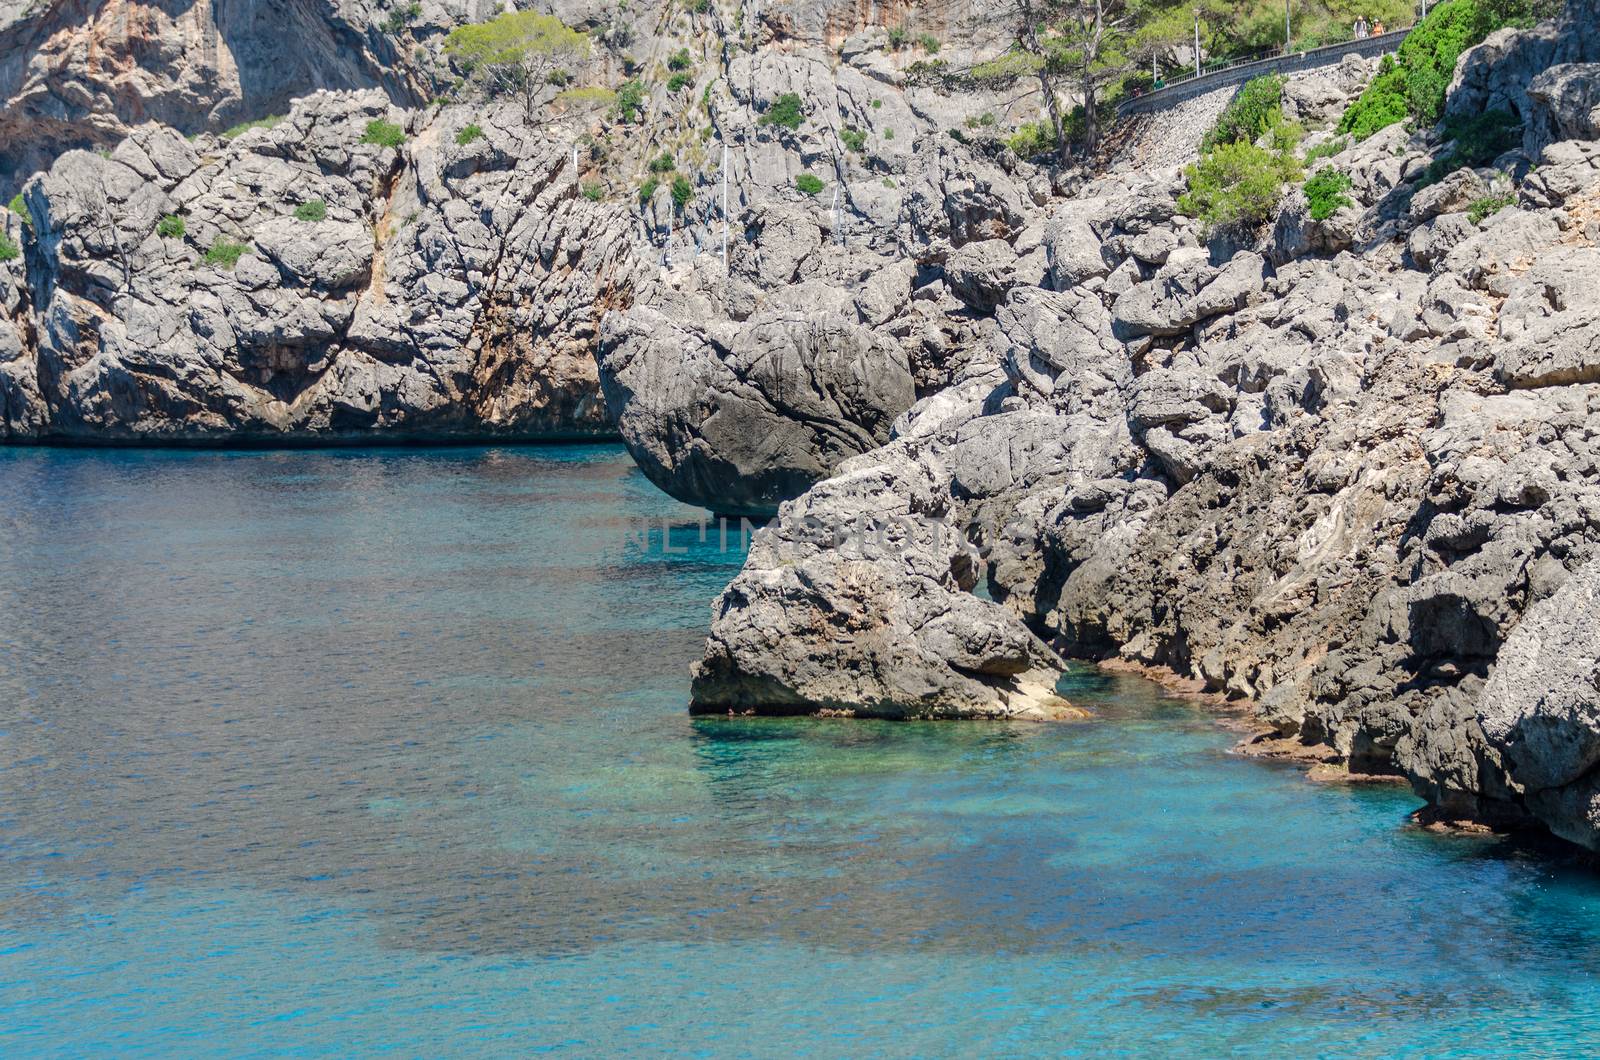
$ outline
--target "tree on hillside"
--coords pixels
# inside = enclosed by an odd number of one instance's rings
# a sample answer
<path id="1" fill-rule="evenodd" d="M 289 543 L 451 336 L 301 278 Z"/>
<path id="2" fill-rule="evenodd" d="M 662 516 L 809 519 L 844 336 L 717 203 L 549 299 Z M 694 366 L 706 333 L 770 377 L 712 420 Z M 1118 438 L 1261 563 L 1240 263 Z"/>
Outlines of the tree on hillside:
<path id="1" fill-rule="evenodd" d="M 487 96 L 520 98 L 528 121 L 532 121 L 541 96 L 552 86 L 559 87 L 570 80 L 572 69 L 590 56 L 590 41 L 586 34 L 570 28 L 554 16 L 525 11 L 505 13 L 489 22 L 455 28 L 446 39 L 446 51 Z"/>
<path id="2" fill-rule="evenodd" d="M 1060 165 L 1070 162 L 1071 138 L 1063 98 L 1075 98 L 1082 108 L 1084 149 L 1092 153 L 1100 139 L 1100 112 L 1107 90 L 1134 66 L 1136 47 L 1133 26 L 1144 17 L 1145 9 L 1170 4 L 1173 0 L 1001 0 L 990 17 L 1000 20 L 1014 40 L 1006 54 L 972 69 L 974 79 L 987 82 L 1037 79 Z"/>

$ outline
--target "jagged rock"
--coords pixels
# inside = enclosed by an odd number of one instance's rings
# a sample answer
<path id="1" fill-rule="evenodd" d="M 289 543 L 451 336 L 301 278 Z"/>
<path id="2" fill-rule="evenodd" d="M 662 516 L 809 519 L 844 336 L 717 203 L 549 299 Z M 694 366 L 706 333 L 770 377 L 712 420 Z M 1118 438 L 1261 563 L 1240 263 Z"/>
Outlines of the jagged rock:
<path id="1" fill-rule="evenodd" d="M 1443 214 L 1463 212 L 1474 202 L 1487 196 L 1489 188 L 1472 169 L 1460 169 L 1442 179 L 1437 183 L 1419 191 L 1412 197 L 1407 217 L 1410 224 L 1419 225 Z"/>
<path id="2" fill-rule="evenodd" d="M 204 158 L 167 127 L 143 125 L 107 158 L 88 152 L 68 152 L 24 193 L 36 226 L 32 249 L 31 367 L 19 374 L 40 381 L 39 412 L 12 422 L 11 431 L 31 437 L 158 440 L 341 439 L 380 433 L 404 437 L 561 437 L 610 433 L 592 357 L 604 303 L 630 301 L 636 266 L 624 212 L 580 197 L 565 142 L 525 126 L 516 110 L 474 114 L 449 108 L 419 118 L 393 111 L 382 93 L 309 95 L 277 127 L 250 132 Z M 362 142 L 368 123 L 380 118 L 410 128 L 400 149 Z M 470 115 L 490 150 L 454 142 Z M 206 254 L 231 242 L 238 249 L 235 263 Z M 163 218 L 182 219 L 182 234 L 159 234 Z M 314 202 L 322 212 L 302 221 L 295 211 Z"/>
<path id="3" fill-rule="evenodd" d="M 1537 107 L 1530 119 L 1541 131 L 1541 138 L 1549 142 L 1561 140 L 1592 140 L 1600 138 L 1600 62 L 1562 64 L 1543 71 L 1528 86 L 1528 97 Z"/>
<path id="4" fill-rule="evenodd" d="M 1591 564 L 1577 570 L 1553 596 L 1533 606 L 1507 639 L 1477 705 L 1477 720 L 1507 779 L 1528 806 L 1554 833 L 1592 849 L 1600 849 L 1600 789 L 1592 773 L 1600 760 L 1600 565 Z"/>
<path id="5" fill-rule="evenodd" d="M 1261 291 L 1265 278 L 1266 263 L 1263 257 L 1250 251 L 1236 256 L 1220 269 L 1210 266 L 1203 254 L 1195 250 L 1180 257 L 1174 254 L 1152 280 L 1138 285 L 1118 297 L 1112 309 L 1116 336 L 1128 340 L 1150 335 L 1175 336 L 1183 333 L 1205 319 L 1242 308 L 1252 296 Z"/>
<path id="6" fill-rule="evenodd" d="M 1600 63 L 1600 39 L 1592 28 L 1600 23 L 1600 0 L 1568 0 L 1559 17 L 1527 30 L 1506 29 L 1497 32 L 1462 56 L 1447 98 L 1446 117 L 1469 117 L 1493 111 L 1508 111 L 1524 121 L 1524 154 L 1535 160 L 1548 144 L 1571 137 L 1561 132 L 1562 121 L 1586 121 L 1583 99 L 1593 100 L 1591 76 L 1576 72 L 1551 76 L 1549 72 L 1567 65 Z M 1546 77 L 1535 95 L 1533 88 L 1535 79 Z"/>
<path id="7" fill-rule="evenodd" d="M 607 403 L 634 458 L 650 479 L 673 497 L 729 515 L 771 516 L 781 502 L 799 495 L 847 459 L 887 442 L 891 424 L 915 400 L 910 366 L 902 347 L 851 319 L 801 311 L 773 311 L 743 323 L 698 327 L 683 325 L 652 309 L 607 317 L 600 356 L 600 372 Z"/>
<path id="8" fill-rule="evenodd" d="M 1284 86 L 1284 114 L 1291 119 L 1306 124 L 1337 121 L 1352 100 L 1359 95 L 1371 78 L 1374 64 L 1360 55 L 1346 55 L 1339 66 L 1314 70 L 1306 75 L 1287 79 Z"/>

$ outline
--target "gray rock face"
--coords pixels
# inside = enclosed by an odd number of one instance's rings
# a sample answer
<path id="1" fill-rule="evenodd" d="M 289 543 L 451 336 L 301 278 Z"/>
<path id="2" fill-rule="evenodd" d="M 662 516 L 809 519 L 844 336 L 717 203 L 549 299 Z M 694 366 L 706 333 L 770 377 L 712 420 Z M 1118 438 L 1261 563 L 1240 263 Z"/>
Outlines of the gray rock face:
<path id="1" fill-rule="evenodd" d="M 490 114 L 448 108 L 423 118 L 392 110 L 381 93 L 308 96 L 274 129 L 251 131 L 228 145 L 193 145 L 164 126 L 143 126 L 106 158 L 87 152 L 69 152 L 25 191 L 35 228 L 27 252 L 31 277 L 13 378 L 31 378 L 28 401 L 7 402 L 7 430 L 16 437 L 159 441 L 334 440 L 368 437 L 559 437 L 610 433 L 592 358 L 605 305 L 632 300 L 635 271 L 631 225 L 624 210 L 582 198 L 565 143 L 523 126 L 515 111 Z M 408 128 L 399 150 L 362 142 L 367 124 L 380 118 Z M 457 145 L 456 134 L 470 119 L 484 130 L 479 140 Z M 229 243 L 240 249 L 232 266 L 218 252 Z M 162 235 L 163 217 L 183 230 Z"/>
<path id="2" fill-rule="evenodd" d="M 719 603 L 694 690 L 699 710 L 855 711 L 892 716 L 1006 716 L 1037 700 L 1001 674 L 1027 671 L 1033 689 L 1060 663 L 997 628 L 996 608 L 1065 655 L 1117 656 L 1175 671 L 1253 706 L 1277 734 L 1359 771 L 1402 775 L 1442 813 L 1503 824 L 1538 824 L 1600 849 L 1600 676 L 1593 604 L 1600 585 L 1600 352 L 1593 278 L 1600 270 L 1600 145 L 1580 140 L 1547 144 L 1512 206 L 1476 222 L 1465 212 L 1488 188 L 1481 174 L 1463 172 L 1418 197 L 1410 186 L 1431 156 L 1430 140 L 1397 128 L 1338 155 L 1356 203 L 1338 219 L 1339 235 L 1322 241 L 1301 218 L 1279 223 L 1263 249 L 1213 263 L 1186 238 L 1173 192 L 1112 175 L 1086 187 L 1039 225 L 1051 291 L 1006 278 L 1002 245 L 1023 257 L 1026 238 L 951 242 L 926 258 L 945 286 L 960 289 L 966 311 L 995 313 L 981 349 L 950 388 L 928 395 L 899 420 L 893 443 L 854 459 L 781 511 Z M 853 551 L 831 531 L 878 512 L 959 529 L 944 540 L 903 531 L 886 551 Z M 1497 71 L 1474 53 L 1460 92 L 1525 92 L 1539 71 Z M 941 616 L 960 613 L 981 639 L 951 644 Z M 1509 33 L 1486 45 L 1489 56 L 1523 55 L 1529 44 Z M 965 594 L 979 567 L 995 604 Z"/>
<path id="3" fill-rule="evenodd" d="M 49 4 L 11 3 L 0 12 L 0 149 L 0 185 L 8 185 L 50 165 L 65 149 L 113 146 L 138 124 L 156 120 L 189 135 L 289 111 L 292 99 L 320 89 L 381 89 L 399 105 L 415 105 L 426 97 L 427 77 L 412 55 L 416 43 L 454 24 L 469 11 L 428 0 L 408 26 L 396 32 L 385 31 L 386 5 L 358 0 L 313 5 L 302 0 L 270 0 L 198 5 L 125 5 L 96 0 L 70 9 Z"/>
<path id="4" fill-rule="evenodd" d="M 635 460 L 655 484 L 677 499 L 730 515 L 771 516 L 782 501 L 801 494 L 849 458 L 887 442 L 891 423 L 914 401 L 911 369 L 901 346 L 851 318 L 775 310 L 743 322 L 696 328 L 679 324 L 655 310 L 641 309 L 607 318 L 599 364 L 607 403 Z"/>
<path id="5" fill-rule="evenodd" d="M 1507 780 L 1554 833 L 1588 847 L 1600 849 L 1600 782 L 1592 775 L 1600 759 L 1600 564 L 1581 567 L 1554 595 L 1534 606 L 1512 631 L 1499 654 L 1495 671 L 1484 687 L 1476 718 L 1490 747 L 1496 751 Z"/>
<path id="6" fill-rule="evenodd" d="M 1593 0 L 1568 0 L 1560 16 L 1528 31 L 1501 30 L 1462 57 L 1446 103 L 1448 116 L 1465 116 L 1506 109 L 1525 122 L 1524 153 L 1533 158 L 1552 143 L 1575 138 L 1590 138 L 1584 130 L 1593 128 L 1595 98 L 1593 64 L 1600 63 L 1600 37 L 1593 28 L 1600 23 L 1600 4 Z"/>

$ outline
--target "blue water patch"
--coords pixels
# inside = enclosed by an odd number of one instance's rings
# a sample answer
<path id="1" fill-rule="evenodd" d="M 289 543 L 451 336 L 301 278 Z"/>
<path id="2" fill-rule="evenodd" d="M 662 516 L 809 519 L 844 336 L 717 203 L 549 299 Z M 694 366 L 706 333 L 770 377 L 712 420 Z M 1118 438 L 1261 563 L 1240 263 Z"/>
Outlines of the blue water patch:
<path id="1" fill-rule="evenodd" d="M 1213 718 L 1141 681 L 1079 670 L 1064 687 L 1097 718 L 1077 725 L 918 724 L 688 717 L 688 680 L 716 594 L 739 567 L 743 548 L 654 490 L 613 445 L 272 453 L 0 451 L 0 1054 L 36 1056 L 977 1055 L 1576 1055 L 1600 1046 L 1600 885 L 1579 862 L 1503 839 L 1437 837 L 1406 825 L 1417 802 L 1405 789 L 1313 786 L 1295 770 L 1236 758 Z"/>

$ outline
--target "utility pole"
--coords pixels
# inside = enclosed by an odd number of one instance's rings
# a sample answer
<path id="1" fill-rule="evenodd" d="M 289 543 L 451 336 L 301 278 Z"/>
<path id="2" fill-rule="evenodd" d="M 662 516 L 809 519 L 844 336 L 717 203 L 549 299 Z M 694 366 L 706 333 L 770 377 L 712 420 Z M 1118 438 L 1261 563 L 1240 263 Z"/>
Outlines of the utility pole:
<path id="1" fill-rule="evenodd" d="M 1197 6 L 1194 10 L 1194 43 L 1195 75 L 1198 79 L 1202 73 L 1200 41 L 1200 10 Z"/>

